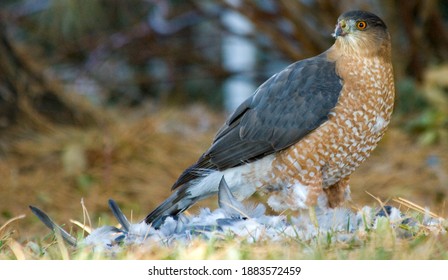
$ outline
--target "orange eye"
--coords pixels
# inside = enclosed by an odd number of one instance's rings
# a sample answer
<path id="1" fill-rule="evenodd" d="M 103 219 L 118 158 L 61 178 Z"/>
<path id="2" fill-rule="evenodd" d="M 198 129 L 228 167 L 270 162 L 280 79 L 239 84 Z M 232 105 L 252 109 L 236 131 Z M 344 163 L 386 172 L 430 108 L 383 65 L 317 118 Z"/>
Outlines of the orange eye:
<path id="1" fill-rule="evenodd" d="M 356 25 L 358 29 L 359 30 L 363 30 L 367 27 L 367 23 L 364 21 L 360 21 L 356 23 Z"/>

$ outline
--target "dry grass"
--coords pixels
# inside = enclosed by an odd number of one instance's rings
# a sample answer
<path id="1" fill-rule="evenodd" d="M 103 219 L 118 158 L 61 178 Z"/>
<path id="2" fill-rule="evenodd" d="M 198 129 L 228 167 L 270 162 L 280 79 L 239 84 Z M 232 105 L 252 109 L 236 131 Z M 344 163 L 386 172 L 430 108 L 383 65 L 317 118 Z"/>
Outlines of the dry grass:
<path id="1" fill-rule="evenodd" d="M 83 214 L 79 204 L 82 197 L 94 220 L 98 220 L 107 210 L 107 198 L 115 198 L 126 209 L 131 209 L 141 217 L 169 194 L 171 185 L 183 169 L 190 165 L 201 152 L 210 142 L 221 119 L 199 107 L 193 107 L 183 112 L 176 110 L 159 112 L 149 115 L 139 116 L 128 114 L 124 121 L 111 121 L 112 126 L 86 131 L 74 129 L 61 128 L 48 135 L 34 135 L 30 138 L 12 143 L 0 162 L 0 186 L 2 194 L 0 198 L 0 224 L 13 217 L 23 214 L 29 214 L 28 205 L 38 205 L 54 214 L 55 219 L 65 221 Z M 36 232 L 34 217 L 27 216 L 25 220 L 26 228 L 19 227 L 20 234 L 29 237 L 33 236 Z M 205 124 L 200 117 L 207 113 Z"/>
<path id="2" fill-rule="evenodd" d="M 297 238 L 286 238 L 278 242 L 259 241 L 251 243 L 244 239 L 228 237 L 207 240 L 196 239 L 188 244 L 176 243 L 169 247 L 157 244 L 150 246 L 142 246 L 134 245 L 121 248 L 121 251 L 114 253 L 93 250 L 89 247 L 75 249 L 67 245 L 59 235 L 50 234 L 36 241 L 20 242 L 13 236 L 12 232 L 0 231 L 0 259 L 72 259 L 77 260 L 126 259 L 130 260 L 139 259 L 162 259 L 166 260 L 223 259 L 340 259 L 408 259 L 412 260 L 431 259 L 448 259 L 448 238 L 437 229 L 446 231 L 448 223 L 443 220 L 443 226 L 430 228 L 426 227 L 421 227 L 415 231 L 413 236 L 407 238 L 399 237 L 396 229 L 394 229 L 386 218 L 381 218 L 376 229 L 362 230 L 355 232 L 354 238 L 347 241 L 336 241 L 335 236 L 331 233 L 322 234 L 308 241 L 304 241 Z"/>
<path id="3" fill-rule="evenodd" d="M 94 226 L 114 223 L 107 207 L 107 198 L 117 199 L 127 216 L 136 221 L 142 218 L 169 194 L 171 185 L 184 168 L 193 163 L 208 146 L 224 118 L 197 105 L 183 110 L 167 110 L 150 113 L 121 113 L 111 125 L 97 129 L 83 130 L 59 128 L 49 134 L 24 137 L 19 141 L 5 145 L 9 149 L 1 156 L 0 167 L 0 259 L 98 259 L 111 257 L 103 254 L 93 253 L 87 249 L 74 250 L 57 241 L 28 209 L 28 205 L 33 204 L 45 210 L 59 223 L 75 219 L 84 223 L 83 212 L 80 202 L 83 197 Z M 180 244 L 173 249 L 164 247 L 143 248 L 135 246 L 126 249 L 113 258 L 126 259 L 280 259 L 284 258 L 325 259 L 430 259 L 447 258 L 448 241 L 445 236 L 431 234 L 423 230 L 411 239 L 399 239 L 386 226 L 384 230 L 360 233 L 358 243 L 327 243 L 328 236 L 322 236 L 310 242 L 303 242 L 294 239 L 272 244 L 261 242 L 250 244 L 241 240 L 198 240 L 187 246 Z M 391 199 L 402 197 L 424 207 L 430 207 L 432 211 L 443 217 L 447 217 L 446 198 L 448 190 L 448 145 L 421 146 L 398 128 L 391 128 L 373 155 L 353 176 L 351 181 L 353 202 L 352 207 L 359 208 L 377 203 L 366 191 L 386 202 L 399 205 Z M 64 227 L 79 236 L 83 233 L 77 226 L 71 224 Z M 428 164 L 429 157 L 436 157 L 438 164 Z M 403 205 L 405 211 L 409 205 Z"/>

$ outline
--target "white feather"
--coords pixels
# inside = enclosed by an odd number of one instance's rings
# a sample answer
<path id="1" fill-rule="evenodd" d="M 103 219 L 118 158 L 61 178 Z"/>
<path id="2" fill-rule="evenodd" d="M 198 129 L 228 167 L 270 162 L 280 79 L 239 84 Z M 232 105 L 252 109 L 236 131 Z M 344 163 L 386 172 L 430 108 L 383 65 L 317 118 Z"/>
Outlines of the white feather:
<path id="1" fill-rule="evenodd" d="M 210 194 L 217 193 L 220 181 L 223 175 L 227 183 L 234 196 L 239 200 L 243 200 L 253 194 L 261 185 L 263 180 L 267 180 L 272 172 L 272 164 L 274 157 L 273 155 L 269 155 L 262 158 L 262 159 L 236 167 L 221 171 L 213 171 L 203 178 L 198 180 L 196 184 L 192 185 L 189 190 L 193 197 L 200 196 L 205 193 Z"/>

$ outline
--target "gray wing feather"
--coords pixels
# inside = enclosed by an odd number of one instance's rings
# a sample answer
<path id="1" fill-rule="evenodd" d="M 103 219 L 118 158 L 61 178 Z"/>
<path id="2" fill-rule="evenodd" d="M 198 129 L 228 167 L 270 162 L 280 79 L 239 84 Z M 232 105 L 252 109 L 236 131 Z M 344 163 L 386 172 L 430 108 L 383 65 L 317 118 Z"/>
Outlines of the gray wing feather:
<path id="1" fill-rule="evenodd" d="M 185 170 L 174 185 L 173 189 L 200 176 L 198 170 L 207 169 L 222 170 L 243 164 L 284 149 L 297 142 L 328 119 L 329 114 L 336 105 L 342 88 L 342 80 L 337 74 L 334 62 L 327 60 L 325 54 L 295 63 L 273 76 L 260 86 L 253 95 L 240 105 L 228 119 L 225 124 L 218 132 L 211 146 L 200 158 L 196 164 Z"/>

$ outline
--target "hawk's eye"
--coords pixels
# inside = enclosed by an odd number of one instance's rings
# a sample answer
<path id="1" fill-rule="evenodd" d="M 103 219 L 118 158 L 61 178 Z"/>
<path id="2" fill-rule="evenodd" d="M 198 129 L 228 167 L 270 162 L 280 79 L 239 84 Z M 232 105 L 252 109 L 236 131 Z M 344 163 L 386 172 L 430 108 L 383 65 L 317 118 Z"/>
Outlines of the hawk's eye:
<path id="1" fill-rule="evenodd" d="M 367 27 L 367 23 L 364 21 L 358 21 L 356 24 L 357 29 L 359 30 L 363 30 Z"/>

